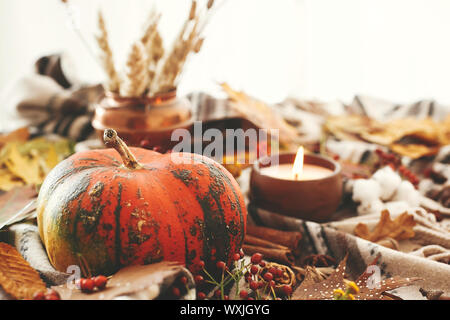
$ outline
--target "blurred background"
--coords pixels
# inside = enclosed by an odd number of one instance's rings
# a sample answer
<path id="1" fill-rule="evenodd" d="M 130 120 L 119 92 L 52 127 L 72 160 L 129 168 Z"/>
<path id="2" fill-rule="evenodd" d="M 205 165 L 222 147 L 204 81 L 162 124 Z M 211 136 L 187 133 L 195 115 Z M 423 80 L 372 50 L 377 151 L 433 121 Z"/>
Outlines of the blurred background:
<path id="1" fill-rule="evenodd" d="M 450 1 L 444 0 L 282 0 L 227 0 L 211 21 L 206 31 L 206 42 L 200 53 L 192 57 L 179 87 L 180 92 L 203 91 L 220 94 L 217 82 L 225 81 L 234 87 L 269 102 L 281 101 L 287 96 L 333 100 L 350 101 L 355 94 L 365 94 L 401 103 L 405 103 L 425 98 L 435 99 L 444 104 L 450 104 Z M 42 55 L 60 52 L 70 55 L 77 76 L 84 82 L 95 82 L 102 79 L 102 72 L 71 28 L 65 7 L 60 0 L 0 0 L 0 90 L 4 89 L 15 79 L 32 70 L 33 62 Z M 139 36 L 152 5 L 162 12 L 161 31 L 165 38 L 175 36 L 184 20 L 190 5 L 190 0 L 71 0 L 73 14 L 82 32 L 95 50 L 94 37 L 96 33 L 97 11 L 103 9 L 118 67 L 123 65 L 131 43 Z"/>

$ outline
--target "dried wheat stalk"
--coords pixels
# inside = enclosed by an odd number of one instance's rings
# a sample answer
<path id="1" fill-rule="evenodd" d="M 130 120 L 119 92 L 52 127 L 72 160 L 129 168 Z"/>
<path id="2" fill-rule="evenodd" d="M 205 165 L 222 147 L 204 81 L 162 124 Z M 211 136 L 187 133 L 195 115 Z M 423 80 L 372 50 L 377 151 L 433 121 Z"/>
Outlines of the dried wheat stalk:
<path id="1" fill-rule="evenodd" d="M 208 20 L 208 13 L 213 6 L 215 0 L 209 0 L 205 7 L 198 10 L 197 5 L 197 1 L 193 0 L 190 9 L 188 18 L 185 22 L 178 36 L 174 42 L 171 51 L 166 55 L 162 64 L 159 69 L 155 79 L 152 83 L 151 89 L 150 91 L 154 93 L 159 92 L 165 92 L 175 88 L 180 75 L 190 53 L 198 53 L 203 45 L 204 39 L 200 36 Z"/>
<path id="2" fill-rule="evenodd" d="M 131 97 L 138 97 L 143 95 L 146 91 L 148 84 L 149 79 L 149 75 L 147 69 L 147 60 L 144 47 L 141 41 L 138 41 L 133 44 L 132 49 L 129 55 L 127 62 L 126 82 L 124 86 L 122 87 L 120 92 L 122 96 Z"/>
<path id="3" fill-rule="evenodd" d="M 100 58 L 101 63 L 108 78 L 106 86 L 107 89 L 112 92 L 119 92 L 120 88 L 120 79 L 114 65 L 113 55 L 111 49 L 109 45 L 108 34 L 102 12 L 99 10 L 98 19 L 98 25 L 100 33 L 96 38 L 101 51 Z"/>
<path id="4" fill-rule="evenodd" d="M 150 88 L 154 78 L 156 71 L 157 65 L 159 61 L 164 54 L 164 50 L 163 46 L 162 39 L 158 31 L 158 25 L 161 15 L 156 13 L 153 8 L 149 17 L 149 22 L 147 27 L 142 37 L 141 36 L 141 41 L 144 46 L 147 61 L 148 81 L 148 88 Z"/>

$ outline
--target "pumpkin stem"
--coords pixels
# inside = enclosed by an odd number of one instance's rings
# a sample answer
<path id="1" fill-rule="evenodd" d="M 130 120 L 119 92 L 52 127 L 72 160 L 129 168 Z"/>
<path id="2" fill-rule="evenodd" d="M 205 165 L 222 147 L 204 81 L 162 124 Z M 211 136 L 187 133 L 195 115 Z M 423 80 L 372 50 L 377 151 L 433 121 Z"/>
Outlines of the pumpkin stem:
<path id="1" fill-rule="evenodd" d="M 116 131 L 112 129 L 105 129 L 104 132 L 103 138 L 105 145 L 109 148 L 114 148 L 120 155 L 125 166 L 130 169 L 139 169 L 143 167 L 137 160 L 133 154 L 123 140 L 118 136 Z"/>

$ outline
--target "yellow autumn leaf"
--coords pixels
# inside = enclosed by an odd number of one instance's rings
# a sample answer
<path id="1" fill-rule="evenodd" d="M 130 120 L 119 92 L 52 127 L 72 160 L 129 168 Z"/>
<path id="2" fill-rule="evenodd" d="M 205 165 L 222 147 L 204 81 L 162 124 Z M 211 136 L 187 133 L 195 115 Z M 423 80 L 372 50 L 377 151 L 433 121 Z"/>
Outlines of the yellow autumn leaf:
<path id="1" fill-rule="evenodd" d="M 24 182 L 16 177 L 7 169 L 0 169 L 0 190 L 7 191 L 19 186 L 23 186 Z"/>
<path id="2" fill-rule="evenodd" d="M 41 172 L 38 159 L 34 157 L 30 157 L 26 155 L 22 155 L 18 150 L 17 144 L 8 144 L 8 150 L 7 157 L 5 162 L 6 166 L 10 171 L 11 173 L 25 181 L 26 184 L 40 184 L 42 181 Z"/>

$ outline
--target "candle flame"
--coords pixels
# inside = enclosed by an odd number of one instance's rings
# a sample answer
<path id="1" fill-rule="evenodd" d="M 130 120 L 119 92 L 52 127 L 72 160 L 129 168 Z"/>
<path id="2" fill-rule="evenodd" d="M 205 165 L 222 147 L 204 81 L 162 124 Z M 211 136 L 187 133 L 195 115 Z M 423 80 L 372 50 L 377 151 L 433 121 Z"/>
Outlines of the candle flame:
<path id="1" fill-rule="evenodd" d="M 297 152 L 295 160 L 293 165 L 292 172 L 295 180 L 298 180 L 301 175 L 303 171 L 304 155 L 304 150 L 303 146 L 300 146 Z"/>

